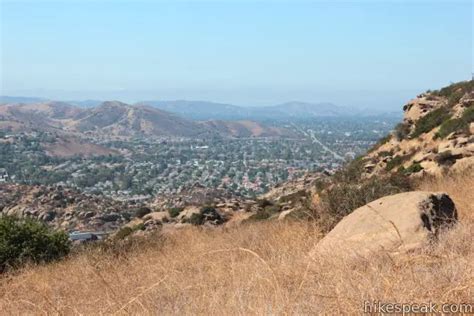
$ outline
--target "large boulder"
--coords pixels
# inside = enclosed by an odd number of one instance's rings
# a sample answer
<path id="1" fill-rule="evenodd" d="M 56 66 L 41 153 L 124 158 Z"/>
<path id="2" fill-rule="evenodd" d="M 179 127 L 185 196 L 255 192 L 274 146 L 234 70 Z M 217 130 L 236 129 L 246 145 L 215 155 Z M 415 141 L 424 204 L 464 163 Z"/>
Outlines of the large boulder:
<path id="1" fill-rule="evenodd" d="M 442 229 L 452 226 L 457 220 L 457 213 L 454 203 L 446 193 L 438 193 L 415 191 L 383 197 L 357 209 L 345 217 L 316 245 L 311 254 L 313 259 L 326 254 L 348 256 L 348 257 L 361 256 L 366 257 L 378 252 L 401 253 L 417 249 L 434 241 Z"/>

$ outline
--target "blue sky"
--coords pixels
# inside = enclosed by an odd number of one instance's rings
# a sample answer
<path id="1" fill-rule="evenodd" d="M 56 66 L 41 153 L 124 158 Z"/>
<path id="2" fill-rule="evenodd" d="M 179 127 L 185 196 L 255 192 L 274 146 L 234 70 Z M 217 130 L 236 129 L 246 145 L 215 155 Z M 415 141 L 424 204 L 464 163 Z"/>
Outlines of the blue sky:
<path id="1" fill-rule="evenodd" d="M 248 105 L 267 105 L 293 100 L 316 102 L 332 102 L 348 106 L 397 109 L 416 93 L 470 78 L 473 61 L 472 1 L 331 1 L 131 1 L 1 1 L 1 95 L 41 96 L 56 99 L 119 99 L 130 102 L 147 99 L 198 99 Z"/>

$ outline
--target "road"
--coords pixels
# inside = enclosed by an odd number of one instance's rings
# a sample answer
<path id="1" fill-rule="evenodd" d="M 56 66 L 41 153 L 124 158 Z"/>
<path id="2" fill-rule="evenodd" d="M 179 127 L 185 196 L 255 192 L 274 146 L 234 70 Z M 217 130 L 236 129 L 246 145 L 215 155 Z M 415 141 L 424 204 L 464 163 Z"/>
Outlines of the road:
<path id="1" fill-rule="evenodd" d="M 314 144 L 315 143 L 319 144 L 326 152 L 328 152 L 333 155 L 335 159 L 344 161 L 345 159 L 341 156 L 332 150 L 320 141 L 315 135 L 314 131 L 310 129 L 309 130 L 308 129 L 309 133 L 294 124 L 293 125 L 294 127 L 304 135 L 307 137 L 311 138 Z"/>

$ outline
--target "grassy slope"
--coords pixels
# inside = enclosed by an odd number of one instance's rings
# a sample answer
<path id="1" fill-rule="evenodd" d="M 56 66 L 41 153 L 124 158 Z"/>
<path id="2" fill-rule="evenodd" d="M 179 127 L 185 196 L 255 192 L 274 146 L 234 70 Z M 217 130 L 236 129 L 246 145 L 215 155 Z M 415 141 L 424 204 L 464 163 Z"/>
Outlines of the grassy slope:
<path id="1" fill-rule="evenodd" d="M 48 313 L 83 314 L 138 314 L 263 314 L 294 313 L 298 314 L 327 313 L 360 313 L 364 299 L 404 302 L 469 302 L 474 296 L 474 193 L 474 171 L 453 177 L 425 181 L 418 186 L 422 190 L 447 191 L 454 200 L 459 209 L 462 225 L 444 236 L 438 246 L 429 253 L 411 255 L 402 261 L 394 261 L 384 254 L 348 265 L 333 259 L 326 261 L 312 261 L 307 254 L 321 236 L 317 227 L 307 222 L 260 222 L 229 229 L 206 230 L 197 228 L 185 229 L 163 238 L 150 239 L 140 244 L 138 249 L 119 254 L 104 254 L 94 250 L 80 254 L 71 259 L 48 266 L 27 268 L 14 275 L 0 279 L 0 314 Z"/>

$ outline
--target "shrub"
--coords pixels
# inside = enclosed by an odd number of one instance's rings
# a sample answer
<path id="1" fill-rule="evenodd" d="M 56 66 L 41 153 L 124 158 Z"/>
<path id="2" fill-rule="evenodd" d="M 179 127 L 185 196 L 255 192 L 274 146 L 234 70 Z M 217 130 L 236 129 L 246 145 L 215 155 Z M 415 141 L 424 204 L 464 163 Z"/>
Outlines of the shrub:
<path id="1" fill-rule="evenodd" d="M 435 158 L 435 160 L 438 164 L 443 165 L 451 165 L 456 161 L 457 157 L 453 155 L 451 151 L 449 150 L 448 150 L 438 154 Z"/>
<path id="2" fill-rule="evenodd" d="M 390 161 L 387 162 L 385 169 L 386 171 L 390 171 L 396 167 L 402 165 L 405 161 L 409 159 L 409 155 L 405 156 L 397 156 L 393 157 Z"/>
<path id="3" fill-rule="evenodd" d="M 392 155 L 393 153 L 389 151 L 382 151 L 378 153 L 378 157 L 387 157 Z"/>
<path id="4" fill-rule="evenodd" d="M 407 123 L 399 123 L 395 128 L 394 133 L 397 140 L 400 141 L 407 138 L 410 133 L 410 125 Z"/>
<path id="5" fill-rule="evenodd" d="M 134 232 L 133 228 L 126 226 L 127 227 L 123 227 L 116 233 L 115 238 L 118 239 L 124 239 L 130 235 Z"/>
<path id="6" fill-rule="evenodd" d="M 468 133 L 469 128 L 469 124 L 474 121 L 474 106 L 469 106 L 471 107 L 466 108 L 460 118 L 450 119 L 442 123 L 439 130 L 435 136 L 440 138 L 444 138 L 453 132 L 462 131 Z"/>
<path id="7" fill-rule="evenodd" d="M 449 97 L 458 91 L 462 91 L 464 93 L 474 90 L 474 80 L 469 80 L 471 81 L 465 81 L 452 84 L 437 91 L 434 91 L 433 94 L 439 96 Z"/>
<path id="8" fill-rule="evenodd" d="M 271 217 L 280 211 L 280 208 L 277 206 L 267 206 L 267 207 L 259 209 L 257 212 L 248 218 L 248 221 L 256 221 L 265 220 Z"/>
<path id="9" fill-rule="evenodd" d="M 411 166 L 404 170 L 402 171 L 406 174 L 409 174 L 416 173 L 424 169 L 423 168 L 419 163 L 415 163 L 411 165 Z"/>
<path id="10" fill-rule="evenodd" d="M 202 225 L 207 221 L 208 221 L 215 224 L 220 224 L 224 222 L 224 220 L 222 217 L 214 207 L 213 207 L 208 206 L 201 208 L 200 212 L 192 214 L 188 222 L 194 225 Z"/>
<path id="11" fill-rule="evenodd" d="M 60 259 L 69 253 L 71 244 L 67 234 L 61 231 L 54 231 L 39 221 L 27 218 L 23 219 L 7 216 L 0 216 L 0 271 L 10 267 L 17 267 L 27 262 L 40 263 L 44 263 Z"/>
<path id="12" fill-rule="evenodd" d="M 347 164 L 342 168 L 335 172 L 332 178 L 334 182 L 346 182 L 350 183 L 357 182 L 361 177 L 364 172 L 364 165 L 366 161 L 361 157 L 360 157 Z"/>
<path id="13" fill-rule="evenodd" d="M 174 218 L 178 216 L 184 208 L 180 207 L 173 207 L 175 208 L 168 209 L 168 212 L 171 218 Z"/>
<path id="14" fill-rule="evenodd" d="M 333 224 L 327 227 L 328 230 L 343 217 L 360 207 L 379 198 L 390 195 L 411 190 L 412 186 L 408 178 L 402 174 L 397 173 L 387 176 L 378 178 L 374 177 L 368 179 L 360 183 L 341 182 L 334 185 L 321 193 L 321 199 L 324 210 L 323 211 L 327 212 Z"/>
<path id="15" fill-rule="evenodd" d="M 145 229 L 143 222 L 132 227 L 127 226 L 123 227 L 115 234 L 114 238 L 120 240 L 124 239 L 129 236 L 136 231 Z"/>
<path id="16" fill-rule="evenodd" d="M 464 110 L 462 117 L 462 118 L 465 122 L 470 123 L 474 122 L 474 106 L 472 105 L 470 106 Z"/>
<path id="17" fill-rule="evenodd" d="M 454 132 L 464 130 L 468 128 L 468 123 L 461 119 L 461 118 L 458 118 L 454 119 L 450 119 L 442 123 L 439 130 L 435 135 L 436 138 L 444 138 L 450 134 Z"/>
<path id="18" fill-rule="evenodd" d="M 135 215 L 137 218 L 141 218 L 146 215 L 150 213 L 151 211 L 151 209 L 147 207 L 141 207 L 137 209 L 136 208 Z"/>
<path id="19" fill-rule="evenodd" d="M 461 89 L 459 89 L 448 96 L 448 107 L 452 107 L 456 105 L 460 100 L 464 94 L 464 91 Z"/>
<path id="20" fill-rule="evenodd" d="M 415 128 L 410 137 L 417 137 L 424 133 L 426 133 L 430 131 L 434 128 L 442 124 L 442 123 L 450 118 L 450 114 L 448 108 L 442 107 L 432 111 L 421 118 L 416 122 Z"/>
<path id="21" fill-rule="evenodd" d="M 260 199 L 258 200 L 257 201 L 257 205 L 262 208 L 264 208 L 264 207 L 273 205 L 273 203 L 267 199 Z"/>

